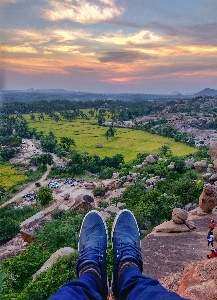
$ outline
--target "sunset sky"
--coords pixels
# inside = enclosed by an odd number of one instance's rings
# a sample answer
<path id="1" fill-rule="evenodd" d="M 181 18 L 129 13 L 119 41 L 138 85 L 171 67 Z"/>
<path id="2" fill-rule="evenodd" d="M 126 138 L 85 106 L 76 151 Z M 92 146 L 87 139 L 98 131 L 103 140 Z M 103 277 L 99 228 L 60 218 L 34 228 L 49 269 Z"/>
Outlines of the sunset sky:
<path id="1" fill-rule="evenodd" d="M 207 87 L 217 89 L 217 0 L 0 0 L 1 20 L 1 64 L 3 83 L 2 89 L 53 89 L 60 88 L 75 91 L 92 92 L 137 93 L 170 93 L 176 91 L 184 93 L 195 93 Z"/>

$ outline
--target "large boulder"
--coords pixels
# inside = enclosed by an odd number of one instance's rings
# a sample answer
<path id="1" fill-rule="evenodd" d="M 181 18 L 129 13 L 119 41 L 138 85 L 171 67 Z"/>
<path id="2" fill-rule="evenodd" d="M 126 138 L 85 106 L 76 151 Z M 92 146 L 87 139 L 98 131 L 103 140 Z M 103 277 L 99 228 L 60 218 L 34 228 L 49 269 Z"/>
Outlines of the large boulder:
<path id="1" fill-rule="evenodd" d="M 213 208 L 216 206 L 217 202 L 217 189 L 215 185 L 209 184 L 205 184 L 202 192 L 199 198 L 199 205 L 202 210 L 207 213 L 211 213 Z"/>
<path id="2" fill-rule="evenodd" d="M 217 181 L 217 173 L 213 174 L 209 179 L 210 183 L 215 183 L 213 182 Z"/>
<path id="3" fill-rule="evenodd" d="M 97 185 L 93 182 L 85 182 L 84 185 L 86 189 L 94 189 L 96 186 Z"/>
<path id="4" fill-rule="evenodd" d="M 172 233 L 187 232 L 191 230 L 191 229 L 184 224 L 177 224 L 172 220 L 165 222 L 155 227 L 155 231 L 157 232 Z"/>
<path id="5" fill-rule="evenodd" d="M 205 160 L 202 160 L 195 162 L 193 165 L 196 171 L 197 171 L 201 172 L 206 170 L 207 166 L 207 161 Z"/>
<path id="6" fill-rule="evenodd" d="M 50 257 L 44 264 L 32 277 L 33 277 L 33 281 L 35 281 L 36 277 L 41 273 L 45 271 L 49 268 L 60 258 L 66 255 L 68 255 L 75 252 L 75 250 L 73 248 L 69 247 L 63 247 L 65 248 L 61 248 L 51 255 Z"/>
<path id="7" fill-rule="evenodd" d="M 193 266 L 185 275 L 182 279 L 179 286 L 178 294 L 185 298 L 193 300 L 206 300 L 217 299 L 217 271 L 216 273 L 217 265 L 217 259 L 216 258 L 210 259 L 200 261 Z"/>
<path id="8" fill-rule="evenodd" d="M 174 208 L 172 212 L 172 220 L 177 224 L 181 224 L 185 223 L 186 219 L 187 221 L 188 215 L 187 211 L 184 210 L 180 208 Z"/>
<path id="9" fill-rule="evenodd" d="M 207 154 L 211 156 L 212 160 L 216 160 L 217 158 L 217 142 L 214 142 L 210 147 L 210 148 L 207 153 Z"/>
<path id="10" fill-rule="evenodd" d="M 146 157 L 145 161 L 148 163 L 153 164 L 157 163 L 158 159 L 159 159 L 158 156 L 154 155 L 150 155 Z"/>
<path id="11" fill-rule="evenodd" d="M 217 169 L 217 160 L 216 158 L 213 162 L 214 168 L 216 171 Z"/>

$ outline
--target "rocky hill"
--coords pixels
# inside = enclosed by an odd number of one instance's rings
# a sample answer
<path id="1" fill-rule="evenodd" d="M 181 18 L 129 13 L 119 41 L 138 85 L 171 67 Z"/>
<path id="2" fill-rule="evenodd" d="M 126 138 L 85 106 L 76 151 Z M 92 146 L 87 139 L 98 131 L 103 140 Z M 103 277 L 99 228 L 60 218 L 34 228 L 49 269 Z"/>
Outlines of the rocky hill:
<path id="1" fill-rule="evenodd" d="M 205 88 L 205 89 L 199 92 L 194 95 L 195 97 L 200 96 L 217 96 L 217 90 L 208 88 Z"/>

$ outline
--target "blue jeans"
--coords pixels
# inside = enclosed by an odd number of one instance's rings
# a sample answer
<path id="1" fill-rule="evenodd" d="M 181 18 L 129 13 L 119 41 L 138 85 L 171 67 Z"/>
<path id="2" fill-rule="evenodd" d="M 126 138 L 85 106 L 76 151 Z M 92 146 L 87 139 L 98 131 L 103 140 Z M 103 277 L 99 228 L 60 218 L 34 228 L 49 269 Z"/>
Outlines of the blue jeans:
<path id="1" fill-rule="evenodd" d="M 120 289 L 119 300 L 160 300 L 181 300 L 185 299 L 175 293 L 167 291 L 158 281 L 148 277 L 143 276 L 137 268 L 133 267 L 128 267 L 123 273 L 120 278 Z M 49 300 L 101 300 L 100 291 L 100 286 L 99 282 L 95 276 L 90 273 L 84 273 L 79 279 L 69 282 L 61 287 L 54 295 L 49 298 Z"/>

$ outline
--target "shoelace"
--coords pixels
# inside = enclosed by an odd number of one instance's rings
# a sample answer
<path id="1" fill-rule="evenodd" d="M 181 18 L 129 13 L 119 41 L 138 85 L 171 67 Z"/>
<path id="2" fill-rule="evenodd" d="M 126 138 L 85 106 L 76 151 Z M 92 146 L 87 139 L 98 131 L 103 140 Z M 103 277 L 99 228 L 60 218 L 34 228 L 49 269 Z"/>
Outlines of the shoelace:
<path id="1" fill-rule="evenodd" d="M 78 260 L 80 261 L 85 260 L 92 260 L 99 263 L 102 263 L 103 259 L 103 252 L 101 248 L 99 247 L 88 247 L 80 250 L 79 256 Z"/>
<path id="2" fill-rule="evenodd" d="M 125 257 L 125 256 L 131 258 L 129 257 L 133 257 L 139 264 L 140 266 L 142 259 L 140 249 L 137 245 L 121 243 L 122 244 L 119 244 L 116 250 L 116 254 L 118 259 Z"/>

